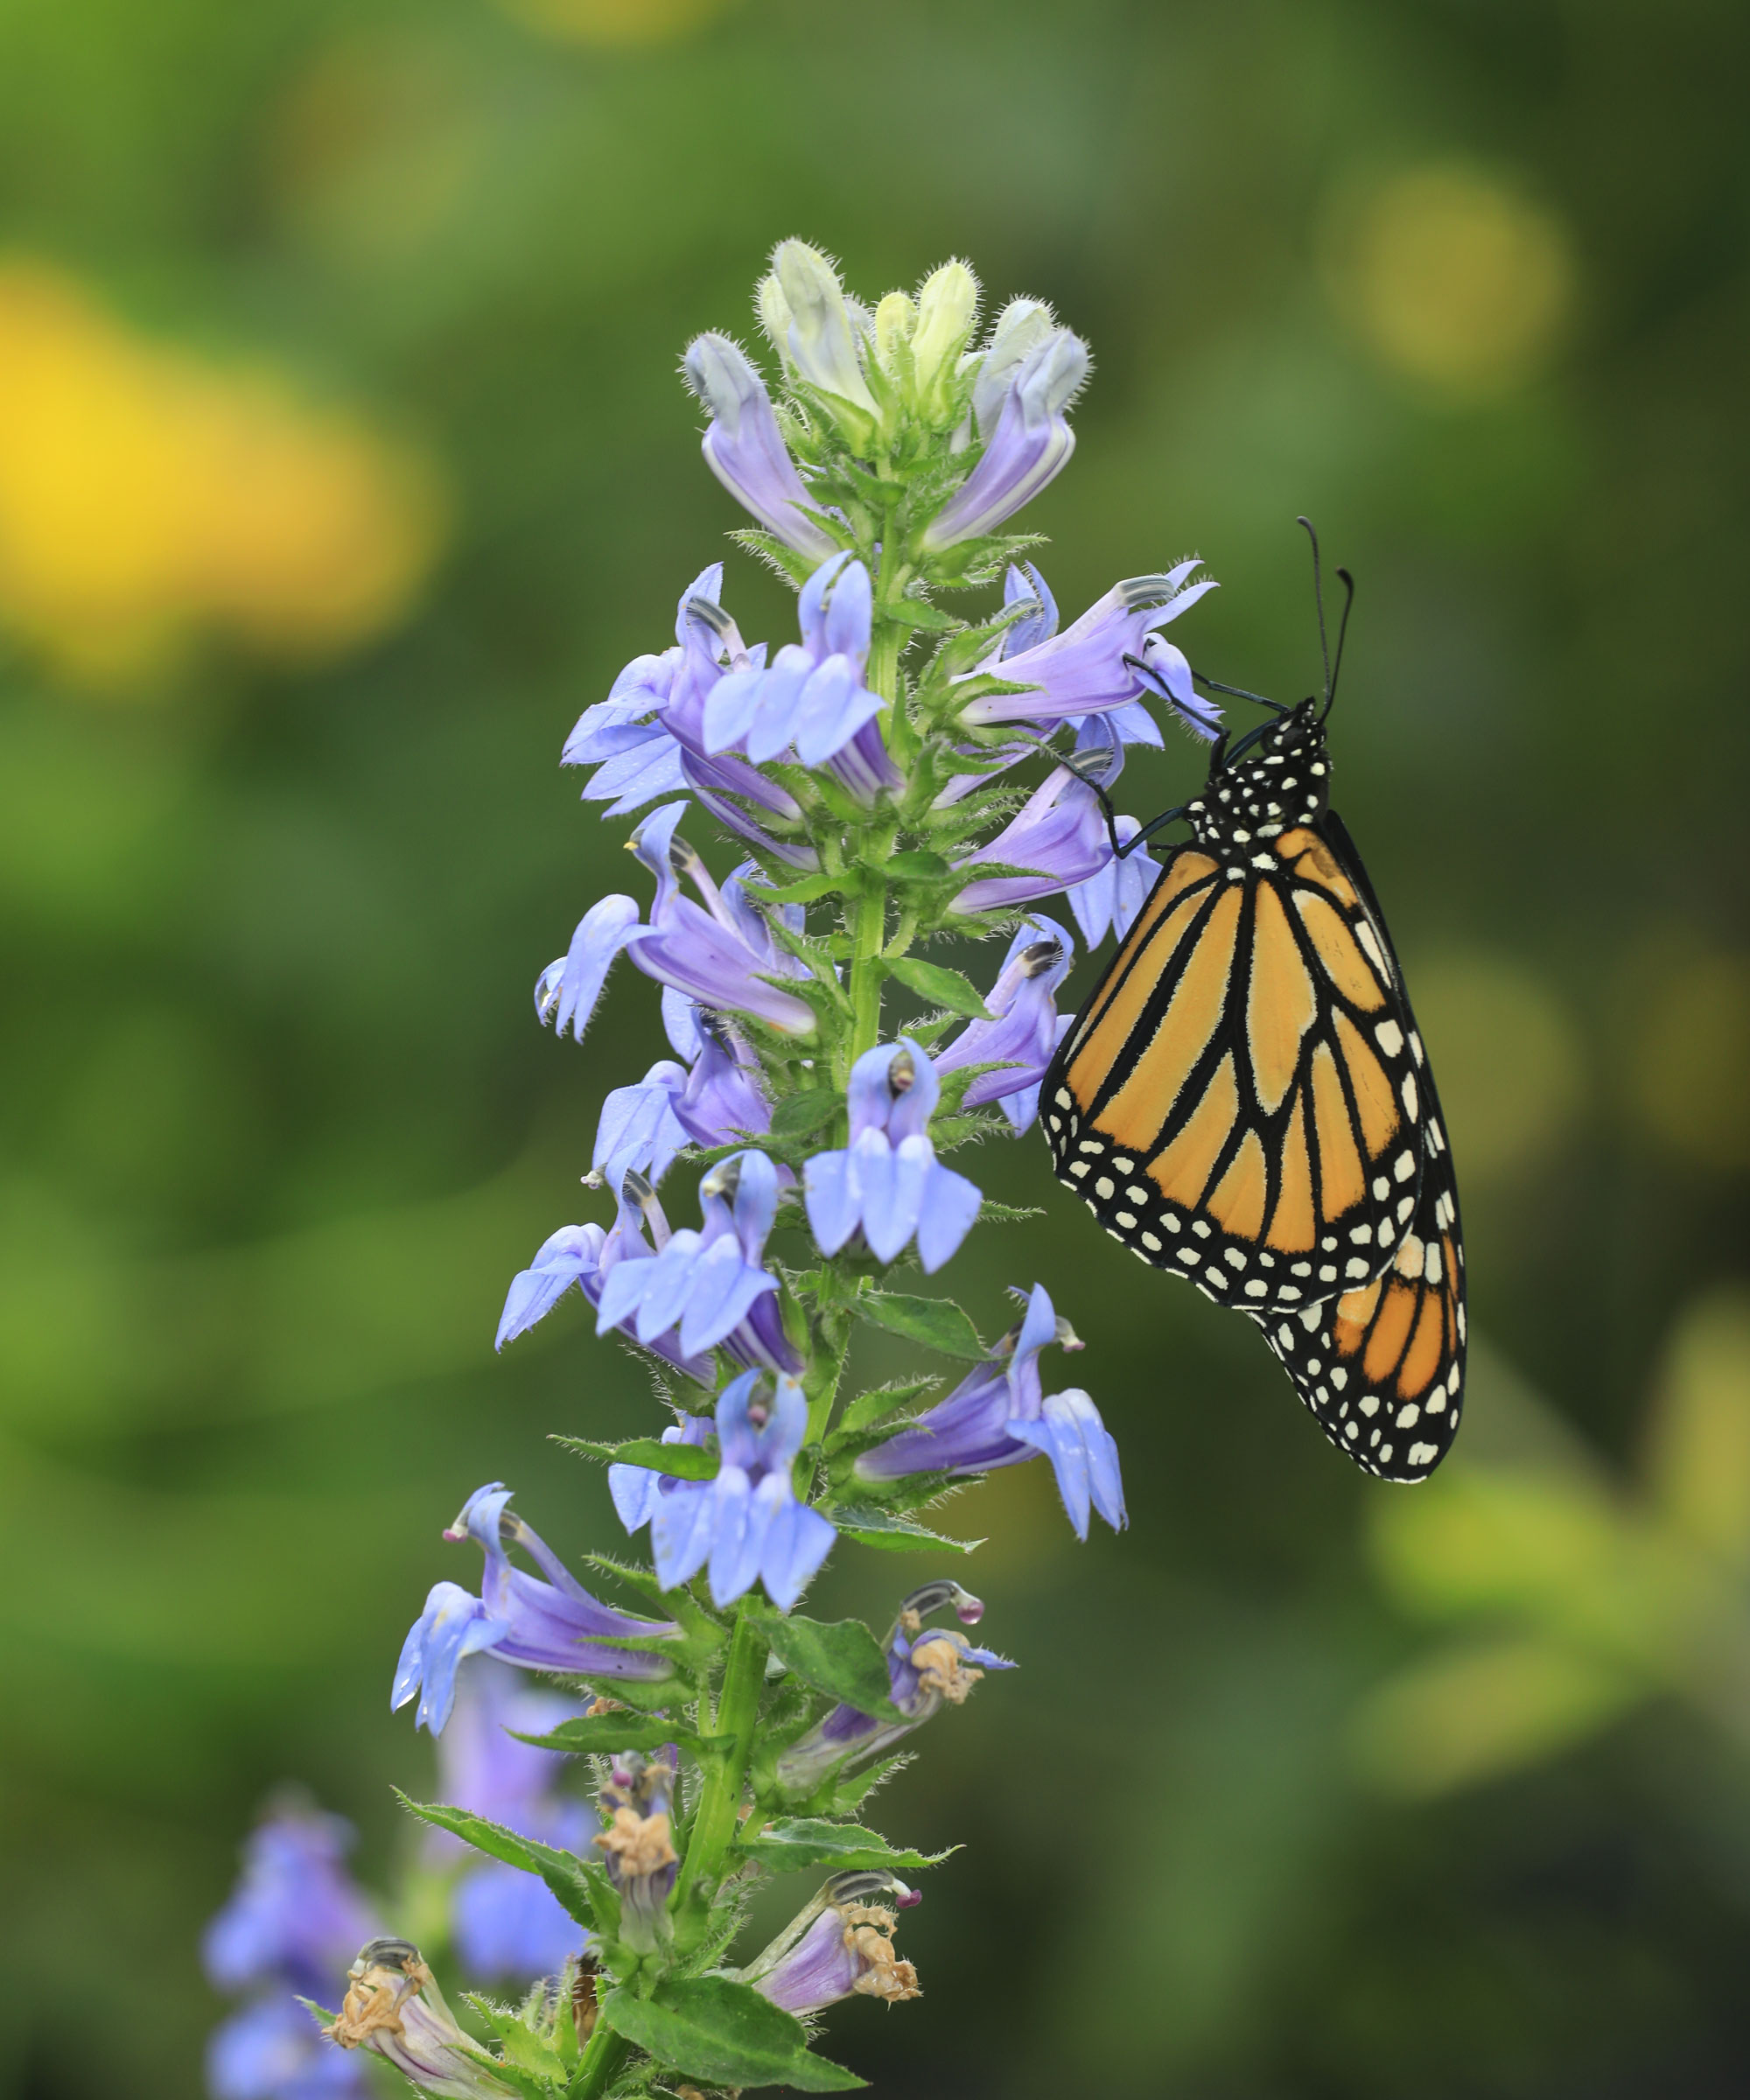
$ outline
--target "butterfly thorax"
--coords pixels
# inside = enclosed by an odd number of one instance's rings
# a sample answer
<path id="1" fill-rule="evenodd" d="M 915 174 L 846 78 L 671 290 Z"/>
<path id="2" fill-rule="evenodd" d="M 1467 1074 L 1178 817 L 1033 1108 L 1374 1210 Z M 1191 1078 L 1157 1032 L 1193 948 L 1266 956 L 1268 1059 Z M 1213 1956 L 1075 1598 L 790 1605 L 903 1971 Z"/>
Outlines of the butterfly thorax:
<path id="1" fill-rule="evenodd" d="M 1257 865 L 1274 870 L 1278 864 L 1268 844 L 1285 831 L 1316 822 L 1329 804 L 1329 767 L 1324 731 L 1313 701 L 1307 700 L 1270 724 L 1256 746 L 1237 761 L 1216 766 L 1200 797 L 1186 807 L 1197 846 L 1240 869 L 1257 857 Z"/>

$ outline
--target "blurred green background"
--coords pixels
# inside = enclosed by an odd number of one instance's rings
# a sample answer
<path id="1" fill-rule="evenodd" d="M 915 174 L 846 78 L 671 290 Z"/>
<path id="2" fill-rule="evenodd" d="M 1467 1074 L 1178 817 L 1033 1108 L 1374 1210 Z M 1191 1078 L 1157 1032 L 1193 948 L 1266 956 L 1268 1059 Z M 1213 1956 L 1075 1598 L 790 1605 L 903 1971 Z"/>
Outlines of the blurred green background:
<path id="1" fill-rule="evenodd" d="M 474 1572 L 437 1534 L 471 1489 L 497 1477 L 567 1553 L 617 1536 L 600 1481 L 543 1439 L 649 1427 L 644 1377 L 572 1307 L 500 1362 L 489 1347 L 505 1282 L 556 1225 L 606 1212 L 578 1186 L 601 1095 L 662 1052 L 648 988 L 627 972 L 583 1050 L 536 1027 L 530 985 L 623 860 L 556 762 L 564 731 L 632 654 L 665 644 L 677 593 L 738 520 L 704 468 L 676 360 L 699 328 L 745 329 L 764 252 L 791 232 L 833 248 L 865 298 L 962 253 L 995 297 L 1046 296 L 1096 349 L 1074 466 L 1029 514 L 1065 609 L 1194 548 L 1224 584 L 1183 639 L 1212 673 L 1297 697 L 1316 662 L 1300 509 L 1361 578 L 1335 743 L 1340 803 L 1389 905 L 1444 1088 L 1467 1210 L 1475 1342 L 1470 1421 L 1441 1480 L 1413 1494 L 1368 1484 L 1329 1452 L 1250 1330 L 1114 1249 L 1054 1186 L 1036 1138 L 964 1161 L 990 1194 L 1048 1215 L 976 1236 L 951 1279 L 988 1333 L 1007 1284 L 1045 1280 L 1089 1344 L 1077 1365 L 1123 1446 L 1134 1529 L 1077 1549 L 1035 1466 L 959 1502 L 991 1640 L 1025 1666 L 935 1723 L 875 1820 L 911 1842 L 968 1841 L 903 1932 L 928 1995 L 890 2018 L 841 2006 L 830 2043 L 892 2095 L 1713 2096 L 1750 2082 L 1750 1313 L 1742 1284 L 1750 1127 L 1750 944 L 1744 885 L 1750 15 L 1726 0 L 1235 0 L 1232 5 L 741 0 L 3 0 L 0 25 L 0 1383 L 3 2091 L 35 2100 L 193 2096 L 214 2000 L 195 1953 L 260 1798 L 290 1775 L 360 1822 L 361 1871 L 382 1882 L 406 1839 L 387 1789 L 430 1784 L 430 1746 L 386 1705 L 394 1656 L 431 1581 Z M 816 1607 L 879 1616 L 934 1564 L 844 1553 Z M 780 589 L 732 552 L 730 599 L 750 636 L 792 631 Z M 1126 780 L 1139 815 L 1180 798 L 1197 761 L 1181 745 Z"/>

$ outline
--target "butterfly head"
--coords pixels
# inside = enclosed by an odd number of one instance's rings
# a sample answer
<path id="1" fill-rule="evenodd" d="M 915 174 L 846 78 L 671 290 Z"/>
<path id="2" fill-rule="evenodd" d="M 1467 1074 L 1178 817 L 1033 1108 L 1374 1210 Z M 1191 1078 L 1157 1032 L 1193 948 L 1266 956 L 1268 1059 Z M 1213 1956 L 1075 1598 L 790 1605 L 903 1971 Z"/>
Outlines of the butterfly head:
<path id="1" fill-rule="evenodd" d="M 1328 805 L 1329 765 L 1320 700 L 1313 696 L 1286 710 L 1249 735 L 1231 754 L 1218 745 L 1203 795 L 1186 809 L 1200 846 L 1222 853 L 1233 847 L 1242 860 L 1251 857 L 1244 850 L 1259 840 L 1267 843 L 1287 830 L 1316 822 Z"/>

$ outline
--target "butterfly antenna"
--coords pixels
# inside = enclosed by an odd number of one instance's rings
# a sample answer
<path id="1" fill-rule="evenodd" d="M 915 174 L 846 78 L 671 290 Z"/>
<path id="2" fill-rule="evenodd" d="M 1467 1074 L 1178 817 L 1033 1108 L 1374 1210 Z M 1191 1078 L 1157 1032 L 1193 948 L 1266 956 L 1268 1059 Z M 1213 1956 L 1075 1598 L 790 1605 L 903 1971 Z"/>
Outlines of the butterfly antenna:
<path id="1" fill-rule="evenodd" d="M 1333 690 L 1332 665 L 1323 605 L 1320 546 L 1315 528 L 1308 517 L 1300 514 L 1296 521 L 1306 532 L 1311 543 L 1316 607 L 1324 668 L 1324 686 L 1326 712 L 1331 703 Z"/>
<path id="2" fill-rule="evenodd" d="M 1332 670 L 1329 692 L 1323 715 L 1327 716 L 1334 703 L 1342 662 L 1348 626 L 1354 598 L 1355 586 L 1352 573 L 1346 568 L 1338 568 L 1336 574 L 1345 587 L 1346 599 L 1340 620 L 1334 663 Z"/>

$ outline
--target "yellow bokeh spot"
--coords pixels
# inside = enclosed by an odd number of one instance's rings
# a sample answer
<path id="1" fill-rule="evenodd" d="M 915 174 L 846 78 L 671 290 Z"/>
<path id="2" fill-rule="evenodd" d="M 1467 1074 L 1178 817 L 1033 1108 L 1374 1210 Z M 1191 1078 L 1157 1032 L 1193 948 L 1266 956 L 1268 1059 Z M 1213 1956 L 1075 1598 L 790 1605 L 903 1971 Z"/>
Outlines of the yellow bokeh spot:
<path id="1" fill-rule="evenodd" d="M 1560 220 L 1498 176 L 1465 164 L 1439 164 L 1410 170 L 1368 190 L 1344 194 L 1329 216 L 1325 248 L 1326 284 L 1339 312 L 1382 360 L 1406 377 L 1453 396 L 1488 396 L 1510 390 L 1541 374 L 1558 347 L 1575 301 L 1576 269 L 1570 239 Z"/>
<path id="2" fill-rule="evenodd" d="M 1675 1151 L 1718 1171 L 1750 1166 L 1750 959 L 1734 953 L 1693 956 L 1666 975 L 1638 1004 L 1639 1024 L 1632 1046 L 1631 1082 L 1636 1107 L 1653 1131 Z"/>
<path id="3" fill-rule="evenodd" d="M 276 655 L 334 654 L 383 629 L 401 614 L 430 564 L 443 532 L 444 506 L 432 470 L 419 456 L 381 438 L 349 416 L 303 404 L 274 374 L 228 368 L 151 342 L 124 327 L 66 278 L 35 262 L 0 264 L 0 619 L 76 678 L 122 686 L 160 668 L 201 630 L 217 630 Z"/>
<path id="4" fill-rule="evenodd" d="M 573 42 L 611 47 L 662 43 L 688 35 L 727 11 L 736 0 L 498 0 L 506 12 L 537 32 Z"/>
<path id="5" fill-rule="evenodd" d="M 1462 1176 L 1481 1180 L 1537 1162 L 1559 1142 L 1585 1095 L 1585 1073 L 1578 1035 L 1559 996 L 1524 965 L 1509 956 L 1480 949 L 1427 958 L 1410 973 L 1418 1018 L 1429 1049 Z"/>

